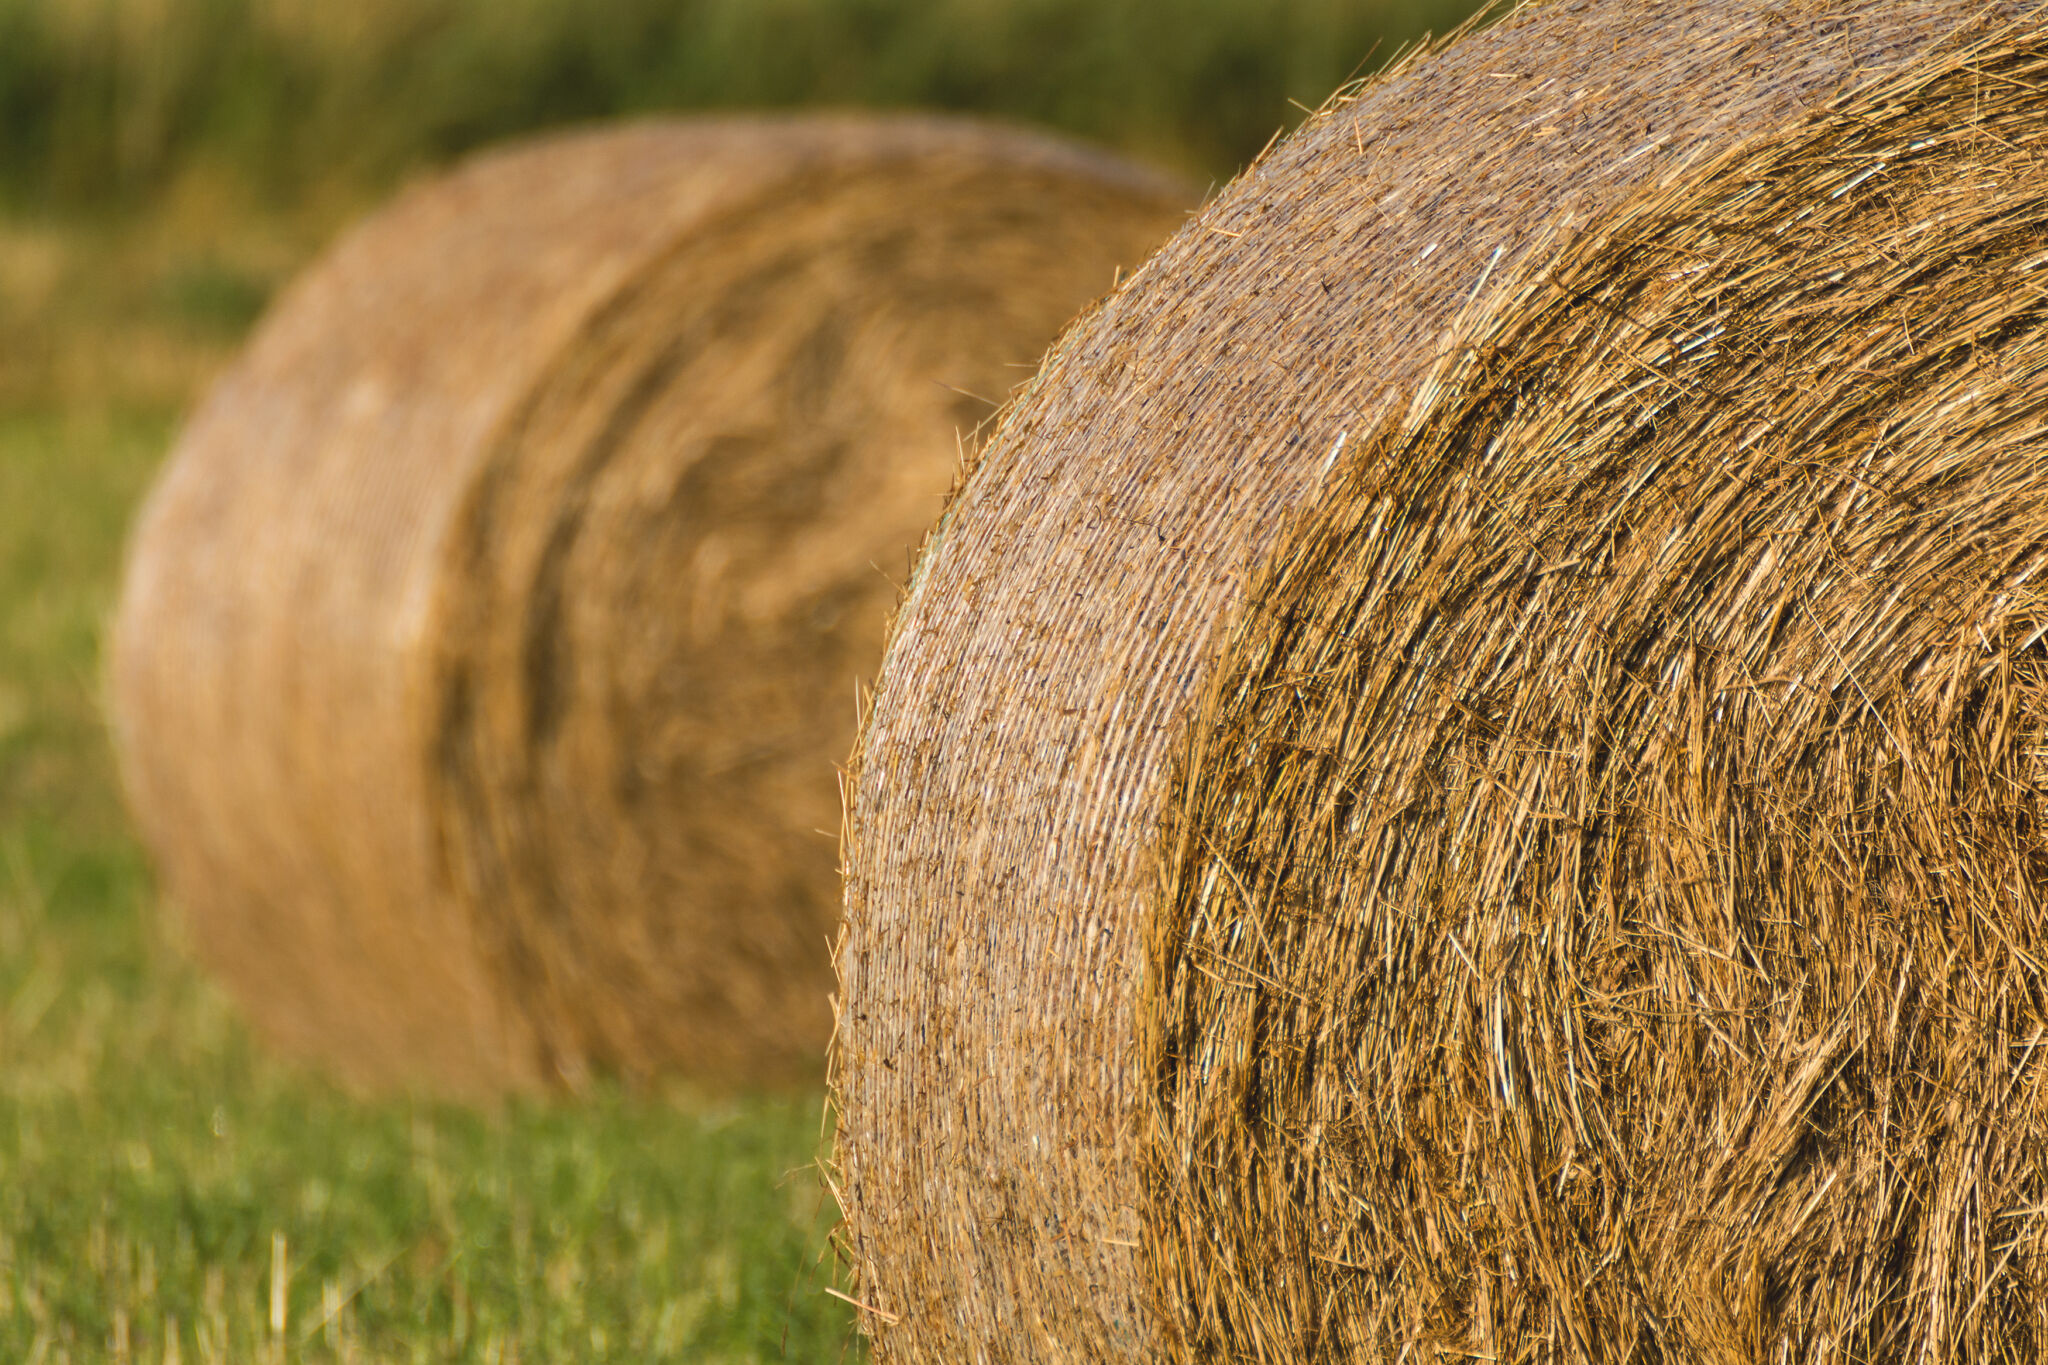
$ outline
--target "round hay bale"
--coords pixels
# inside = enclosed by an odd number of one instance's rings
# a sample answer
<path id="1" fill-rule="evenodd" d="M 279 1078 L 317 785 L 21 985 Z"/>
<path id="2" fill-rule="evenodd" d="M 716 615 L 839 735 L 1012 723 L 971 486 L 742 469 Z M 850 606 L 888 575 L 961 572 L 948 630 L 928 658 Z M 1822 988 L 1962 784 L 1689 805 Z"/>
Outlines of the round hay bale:
<path id="1" fill-rule="evenodd" d="M 1179 184 L 1053 139 L 968 123 L 910 117 L 666 121 L 570 135 L 483 157 L 403 197 L 348 235 L 294 285 L 190 423 L 138 522 L 112 648 L 112 708 L 131 804 L 197 951 L 273 1039 L 363 1085 L 401 1083 L 466 1094 L 661 1072 L 753 1082 L 818 1072 L 831 1026 L 829 938 L 837 915 L 835 763 L 849 747 L 900 569 L 956 475 L 962 441 L 1072 315 L 1169 232 L 1194 197 Z"/>
<path id="2" fill-rule="evenodd" d="M 1422 1346 L 1443 1356 L 1575 1360 L 2029 1360 L 2048 1351 L 2048 1006 L 2048 290 L 2048 25 L 2033 23 L 1640 196 L 1467 333 L 1406 420 L 1376 433 L 1261 568 L 1226 639 L 1169 801 L 1168 893 L 1150 921 L 1145 1063 L 1160 1122 L 1145 1170 L 1167 1295 L 1200 1358 L 1385 1360 Z"/>
<path id="3" fill-rule="evenodd" d="M 1735 866 L 1735 830 L 1700 828 L 1688 848 L 1590 822 L 1624 774 L 1584 773 L 1583 751 L 1674 678 L 1584 644 L 1596 591 L 1673 658 L 1710 639 L 1689 608 L 1674 623 L 1649 594 L 1683 580 L 1698 602 L 1760 613 L 1778 598 L 1700 568 L 1710 551 L 1632 541 L 1643 564 L 1626 581 L 1597 547 L 1654 500 L 1671 525 L 1778 545 L 1800 499 L 1836 508 L 1907 391 L 1852 378 L 1875 354 L 1846 336 L 1817 349 L 1812 373 L 1775 344 L 1847 325 L 1821 303 L 1827 249 L 1884 261 L 1955 309 L 1941 354 L 1953 367 L 2037 298 L 2019 286 L 2025 175 L 1990 156 L 1965 168 L 1980 106 L 1926 95 L 2022 9 L 1961 1 L 1763 7 L 1624 0 L 1533 6 L 1337 101 L 1255 167 L 1069 335 L 1005 419 L 921 563 L 898 620 L 852 778 L 835 1096 L 845 1245 L 879 1359 L 1786 1359 L 1963 1340 L 2012 1299 L 1954 1289 L 2018 1273 L 2006 1257 L 2026 1205 L 1967 1204 L 1986 1161 L 2019 1170 L 2022 1146 L 1940 1148 L 1966 1164 L 1929 1185 L 1876 1161 L 1857 1177 L 1896 1201 L 1836 1217 L 1825 1173 L 1770 1197 L 1779 1241 L 1680 1226 L 1800 1167 L 1806 1147 L 1784 1143 L 1865 1036 L 1841 1021 L 1845 1001 L 1877 1008 L 1880 959 L 1808 954 L 1813 1014 L 1747 981 L 1752 1034 L 1686 996 L 1687 1066 L 1775 1066 L 1777 1080 L 1728 1081 L 1738 1105 L 1688 1099 L 1679 1056 L 1617 1042 L 1653 957 L 1657 1009 L 1681 998 L 1688 952 L 1725 953 L 1700 988 L 1733 991 L 1736 924 L 1784 919 L 1775 951 L 1816 929 L 1787 886 L 1702 936 L 1705 905 L 1758 895 L 1767 874 L 1840 882 L 1867 852 L 1931 856 L 1936 832 L 1979 817 L 1930 815 L 1878 845 L 1818 821 L 1870 824 L 1879 748 L 1856 749 L 1831 718 L 1801 741 L 1758 724 L 1741 779 L 1674 727 L 1728 723 L 1714 696 L 1777 676 L 1688 663 L 1694 689 L 1637 712 L 1628 778 L 1696 788 L 1658 810 L 1697 814 L 1785 769 L 1776 851 L 1745 851 L 1742 878 L 1691 891 L 1693 916 L 1599 921 L 1637 964 L 1580 961 L 1596 930 L 1542 932 L 1568 915 L 1596 916 L 1639 894 L 1627 881 L 1664 858 L 1664 896 Z M 1819 642 L 1889 666 L 1970 621 L 2015 650 L 2026 608 L 1980 609 L 2026 577 L 2028 558 L 1882 648 L 1902 569 L 1729 629 L 1799 635 L 1790 657 L 1837 720 L 1855 710 Z M 1681 344 L 1689 365 L 1750 365 L 1789 421 L 1827 376 L 1848 408 L 1810 470 L 1807 426 L 1776 427 L 1743 461 L 1779 472 L 1777 542 L 1741 510 L 1751 485 L 1726 472 L 1752 436 L 1743 389 L 1705 389 L 1698 430 L 1640 457 L 1560 455 L 1597 417 L 1616 449 L 1676 400 L 1665 377 Z M 1961 254 L 1943 275 L 1916 244 L 1914 220 L 1874 236 L 1889 186 L 1869 149 L 1930 147 L 1925 196 L 1997 190 L 2004 208 L 1927 241 Z M 1571 1089 L 1642 1070 L 1626 1136 L 1559 1145 Z M 1939 748 L 1971 781 L 2004 781 L 2034 731 L 2012 709 L 1972 713 L 1978 749 Z M 2013 976 L 1970 986 L 2005 1031 L 1952 1073 L 2017 1061 L 2032 1007 Z M 1917 1218 L 1903 1203 L 1930 1192 L 1968 1205 L 1853 1264 L 1850 1223 Z M 1962 1108 L 1885 1111 L 1894 1153 L 1985 1099 L 1925 1084 Z M 1980 954 L 1930 957 L 1937 916 L 1916 928 L 1920 972 L 1956 977 L 1993 949 L 2003 918 L 1970 928 Z M 1778 233 L 1699 263 L 1693 213 Z M 1997 373 L 1998 358 L 1911 419 L 1960 433 L 1959 398 Z M 1621 1154 L 1690 1143 L 1656 1184 L 1637 1187 Z M 2011 449 L 2039 424 L 2029 396 L 1985 417 Z M 2012 468 L 1943 496 L 1974 510 L 2025 481 Z M 1755 308 L 1741 347 L 1684 310 Z M 1998 230 L 1998 300 L 1959 291 Z M 1941 552 L 1986 562 L 2025 540 L 2019 525 Z M 1488 1092 L 1500 1048 L 1553 1049 Z M 1846 578 L 1867 562 L 1841 543 L 1801 552 Z M 1753 191 L 1727 158 L 1778 157 L 1776 179 Z M 1653 302 L 1696 331 L 1632 327 L 1628 309 Z M 2042 86 L 1986 67 L 2022 117 Z M 1630 1217 L 1669 1218 L 1654 1268 Z M 1927 1019 L 1951 1006 L 1925 991 L 1881 1002 Z M 1491 426 L 1503 408 L 1531 429 L 1496 452 Z M 1568 527 L 1579 550 L 1526 539 L 1530 526 Z M 1979 467 L 1972 434 L 1930 457 Z M 1971 874 L 2011 884 L 2010 847 Z M 1814 1290 L 1815 1265 L 1844 1272 L 1843 1288 Z M 1790 764 L 1830 768 L 1810 793 Z"/>

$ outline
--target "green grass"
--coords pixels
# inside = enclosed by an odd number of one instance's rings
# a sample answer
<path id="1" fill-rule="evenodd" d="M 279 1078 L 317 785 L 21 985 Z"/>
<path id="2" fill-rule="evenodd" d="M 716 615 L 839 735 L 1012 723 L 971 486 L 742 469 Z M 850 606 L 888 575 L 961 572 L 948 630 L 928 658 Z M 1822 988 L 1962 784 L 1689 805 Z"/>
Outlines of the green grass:
<path id="1" fill-rule="evenodd" d="M 820 1096 L 726 1100 L 680 1094 L 513 1108 L 495 1115 L 411 1102 L 358 1103 L 254 1047 L 219 994 L 187 965 L 157 911 L 145 866 L 121 816 L 97 708 L 99 636 L 112 599 L 121 533 L 173 426 L 166 413 L 0 413 L 0 1358 L 11 1362 L 510 1361 L 832 1361 L 855 1358 L 847 1307 L 826 1294 L 828 1206 L 810 1166 L 819 1142 Z"/>

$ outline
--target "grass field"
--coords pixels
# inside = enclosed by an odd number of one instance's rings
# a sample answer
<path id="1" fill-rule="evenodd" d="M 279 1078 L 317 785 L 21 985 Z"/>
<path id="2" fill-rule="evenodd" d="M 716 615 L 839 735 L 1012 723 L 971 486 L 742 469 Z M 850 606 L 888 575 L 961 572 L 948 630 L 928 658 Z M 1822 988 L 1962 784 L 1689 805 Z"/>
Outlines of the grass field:
<path id="1" fill-rule="evenodd" d="M 811 1168 L 821 1133 L 817 1094 L 734 1100 L 675 1094 L 512 1109 L 495 1116 L 417 1103 L 359 1104 L 253 1048 L 223 999 L 186 964 L 155 908 L 145 867 L 120 815 L 97 709 L 98 633 L 110 605 L 122 529 L 173 428 L 170 412 L 104 409 L 0 414 L 0 1358 L 9 1361 L 832 1361 L 851 1358 L 848 1310 L 826 1293 L 828 1208 Z"/>
<path id="2" fill-rule="evenodd" d="M 126 526 L 185 409 L 286 277 L 401 176 L 485 140 L 544 123 L 647 108 L 824 103 L 942 107 L 1035 118 L 1219 179 L 1358 66 L 1471 0 L 932 0 L 362 0 L 0 0 L 0 1361 L 15 1363 L 859 1361 L 849 1307 L 829 1294 L 831 1209 L 816 1180 L 823 1096 L 606 1095 L 487 1114 L 423 1103 L 355 1101 L 259 1048 L 181 950 L 121 810 L 99 704 L 100 649 Z"/>

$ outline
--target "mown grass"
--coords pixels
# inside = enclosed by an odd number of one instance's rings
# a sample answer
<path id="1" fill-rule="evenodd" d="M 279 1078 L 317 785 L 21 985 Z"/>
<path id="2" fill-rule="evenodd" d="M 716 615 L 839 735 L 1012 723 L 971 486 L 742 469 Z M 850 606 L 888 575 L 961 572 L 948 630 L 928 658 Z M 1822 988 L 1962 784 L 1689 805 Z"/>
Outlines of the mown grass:
<path id="1" fill-rule="evenodd" d="M 848 1309 L 825 1293 L 828 1209 L 811 1166 L 820 1138 L 820 1097 L 597 1096 L 585 1104 L 514 1107 L 496 1115 L 414 1102 L 361 1103 L 262 1053 L 178 950 L 119 808 L 98 709 L 99 649 L 125 523 L 174 426 L 168 411 L 0 413 L 0 1360 L 27 1362 L 833 1361 L 854 1358 Z"/>

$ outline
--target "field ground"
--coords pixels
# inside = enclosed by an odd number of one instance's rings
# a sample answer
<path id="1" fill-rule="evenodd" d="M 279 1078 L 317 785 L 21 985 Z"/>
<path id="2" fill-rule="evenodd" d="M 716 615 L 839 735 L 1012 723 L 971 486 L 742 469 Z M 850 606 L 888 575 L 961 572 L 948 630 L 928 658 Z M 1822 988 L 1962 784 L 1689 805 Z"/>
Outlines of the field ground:
<path id="1" fill-rule="evenodd" d="M 36 277 L 78 292 L 73 307 L 0 318 L 0 744 L 0 1358 L 12 1362 L 316 1362 L 857 1361 L 848 1308 L 828 1295 L 830 1210 L 812 1167 L 821 1140 L 821 1094 L 728 1100 L 680 1093 L 518 1107 L 494 1116 L 421 1103 L 360 1103 L 252 1046 L 223 997 L 186 962 L 120 810 L 98 704 L 101 628 L 111 608 L 124 527 L 174 432 L 180 397 L 226 354 L 269 282 L 246 258 L 196 267 L 152 241 L 61 239 L 18 226 L 0 230 L 0 279 Z"/>

